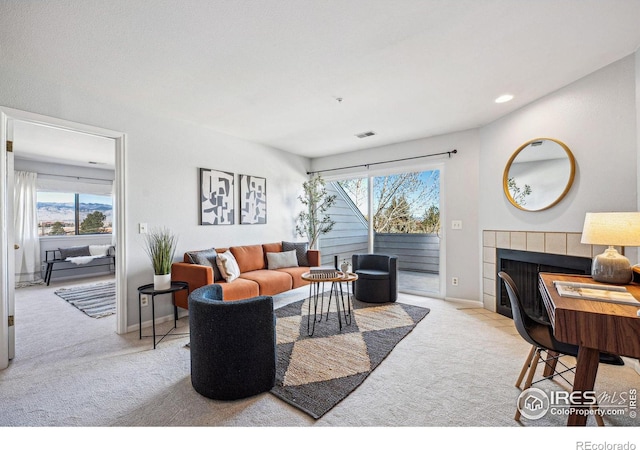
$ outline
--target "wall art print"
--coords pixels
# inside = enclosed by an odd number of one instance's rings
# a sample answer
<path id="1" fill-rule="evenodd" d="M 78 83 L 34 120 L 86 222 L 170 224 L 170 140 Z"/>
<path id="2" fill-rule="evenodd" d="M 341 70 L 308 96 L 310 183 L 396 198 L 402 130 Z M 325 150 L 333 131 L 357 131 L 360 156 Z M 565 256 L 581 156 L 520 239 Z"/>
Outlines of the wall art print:
<path id="1" fill-rule="evenodd" d="M 267 220 L 267 203 L 266 178 L 239 174 L 240 190 L 240 224 L 266 224 Z"/>
<path id="2" fill-rule="evenodd" d="M 229 172 L 200 168 L 200 225 L 230 225 L 234 224 L 234 174 Z"/>

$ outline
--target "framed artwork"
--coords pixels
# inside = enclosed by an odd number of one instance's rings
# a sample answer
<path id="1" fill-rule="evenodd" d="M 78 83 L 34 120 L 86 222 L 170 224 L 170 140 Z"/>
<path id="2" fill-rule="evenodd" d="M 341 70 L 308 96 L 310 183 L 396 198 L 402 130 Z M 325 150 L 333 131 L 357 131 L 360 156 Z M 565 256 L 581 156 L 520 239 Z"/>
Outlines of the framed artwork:
<path id="1" fill-rule="evenodd" d="M 267 201 L 266 180 L 265 178 L 239 174 L 240 192 L 240 224 L 266 224 L 267 220 Z"/>
<path id="2" fill-rule="evenodd" d="M 234 224 L 234 174 L 229 172 L 200 168 L 200 225 L 230 225 Z"/>

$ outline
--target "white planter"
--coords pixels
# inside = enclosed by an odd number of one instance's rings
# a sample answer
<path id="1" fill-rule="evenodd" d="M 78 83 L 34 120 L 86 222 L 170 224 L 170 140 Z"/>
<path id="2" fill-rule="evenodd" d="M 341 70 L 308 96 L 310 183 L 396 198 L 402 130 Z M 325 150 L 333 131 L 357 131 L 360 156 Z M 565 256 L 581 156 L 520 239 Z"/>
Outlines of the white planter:
<path id="1" fill-rule="evenodd" d="M 157 290 L 166 290 L 170 289 L 171 285 L 171 274 L 166 274 L 162 275 L 154 275 L 154 289 Z"/>
<path id="2" fill-rule="evenodd" d="M 350 273 L 352 269 L 351 266 L 351 264 L 347 262 L 343 262 L 341 265 L 341 271 L 346 274 L 346 273 Z"/>

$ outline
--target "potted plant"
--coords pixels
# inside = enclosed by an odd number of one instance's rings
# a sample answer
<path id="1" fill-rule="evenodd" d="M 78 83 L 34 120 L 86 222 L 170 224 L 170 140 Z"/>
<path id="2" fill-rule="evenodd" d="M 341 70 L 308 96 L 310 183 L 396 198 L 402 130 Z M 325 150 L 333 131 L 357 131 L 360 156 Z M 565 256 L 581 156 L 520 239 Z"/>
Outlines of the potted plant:
<path id="1" fill-rule="evenodd" d="M 326 190 L 324 181 L 319 174 L 309 180 L 303 183 L 303 187 L 304 193 L 297 198 L 302 202 L 306 210 L 300 212 L 297 219 L 296 232 L 301 236 L 307 236 L 309 240 L 309 245 L 311 249 L 315 249 L 320 235 L 327 233 L 332 229 L 335 223 L 327 213 L 328 209 L 335 203 L 336 195 L 329 195 Z"/>
<path id="2" fill-rule="evenodd" d="M 177 244 L 177 238 L 170 230 L 163 228 L 152 230 L 145 236 L 145 250 L 152 263 L 154 274 L 154 288 L 157 290 L 165 290 L 171 288 L 171 268 Z"/>

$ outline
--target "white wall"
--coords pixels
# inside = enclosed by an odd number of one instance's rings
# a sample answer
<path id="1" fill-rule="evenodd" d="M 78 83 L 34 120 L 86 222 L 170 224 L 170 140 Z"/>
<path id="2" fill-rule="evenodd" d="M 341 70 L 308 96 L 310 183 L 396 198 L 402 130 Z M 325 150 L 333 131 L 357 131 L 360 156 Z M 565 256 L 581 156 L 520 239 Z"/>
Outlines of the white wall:
<path id="1" fill-rule="evenodd" d="M 93 98 L 80 91 L 69 91 L 63 86 L 50 84 L 38 74 L 16 73 L 10 68 L 0 66 L 0 104 L 7 107 L 36 113 L 126 133 L 126 183 L 127 271 L 128 291 L 127 322 L 129 326 L 137 325 L 137 287 L 152 282 L 152 267 L 143 249 L 141 235 L 137 234 L 138 223 L 145 222 L 150 227 L 168 227 L 177 233 L 179 241 L 176 259 L 181 261 L 184 251 L 218 246 L 294 240 L 294 219 L 299 207 L 297 198 L 306 175 L 308 160 L 282 151 L 223 135 L 204 126 L 157 115 L 142 104 L 135 106 L 111 103 L 107 98 Z M 199 198 L 198 167 L 215 169 L 267 178 L 267 225 L 237 225 L 225 226 L 198 226 Z M 172 314 L 168 299 L 156 312 L 157 317 Z M 148 307 L 143 313 L 143 321 L 149 320 L 151 312 Z M 236 206 L 238 201 L 236 184 Z"/>
<path id="2" fill-rule="evenodd" d="M 313 159 L 311 169 L 315 171 L 422 156 L 457 150 L 450 158 L 446 156 L 432 157 L 372 166 L 368 172 L 362 168 L 338 172 L 342 176 L 354 174 L 362 175 L 406 171 L 421 171 L 436 166 L 441 169 L 441 178 L 443 185 L 441 189 L 443 253 L 442 258 L 442 279 L 447 280 L 454 276 L 459 278 L 459 285 L 455 287 L 446 282 L 442 294 L 448 298 L 470 299 L 479 301 L 478 288 L 478 275 L 480 271 L 478 238 L 478 194 L 479 178 L 478 173 L 479 141 L 477 129 L 429 138 L 410 141 L 352 152 L 345 154 Z M 463 220 L 463 230 L 451 230 L 451 220 Z M 330 176 L 336 172 L 326 172 Z"/>
<path id="3" fill-rule="evenodd" d="M 482 128 L 480 134 L 480 223 L 482 229 L 542 231 L 562 231 L 581 232 L 585 213 L 589 211 L 622 211 L 635 210 L 637 206 L 636 134 L 634 57 L 630 56 L 606 67 Z M 577 167 L 574 184 L 566 197 L 559 204 L 548 210 L 537 212 L 526 212 L 513 207 L 503 194 L 502 178 L 505 165 L 515 150 L 525 142 L 538 137 L 552 137 L 564 142 L 575 156 Z"/>

